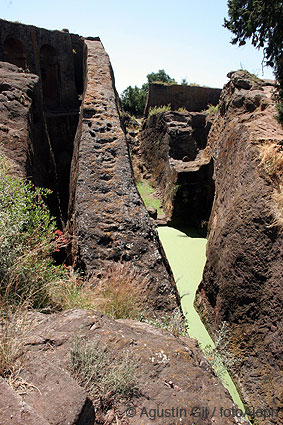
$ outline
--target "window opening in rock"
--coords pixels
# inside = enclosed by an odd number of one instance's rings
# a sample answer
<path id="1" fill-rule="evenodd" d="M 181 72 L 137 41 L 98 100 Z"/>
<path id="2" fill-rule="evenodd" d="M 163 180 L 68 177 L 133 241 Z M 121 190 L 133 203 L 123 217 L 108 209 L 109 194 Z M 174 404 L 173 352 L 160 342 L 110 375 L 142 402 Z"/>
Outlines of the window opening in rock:
<path id="1" fill-rule="evenodd" d="M 15 65 L 21 68 L 26 69 L 27 64 L 26 63 L 26 54 L 25 49 L 23 43 L 19 40 L 15 38 L 11 37 L 10 37 L 5 40 L 4 45 L 4 61 Z"/>

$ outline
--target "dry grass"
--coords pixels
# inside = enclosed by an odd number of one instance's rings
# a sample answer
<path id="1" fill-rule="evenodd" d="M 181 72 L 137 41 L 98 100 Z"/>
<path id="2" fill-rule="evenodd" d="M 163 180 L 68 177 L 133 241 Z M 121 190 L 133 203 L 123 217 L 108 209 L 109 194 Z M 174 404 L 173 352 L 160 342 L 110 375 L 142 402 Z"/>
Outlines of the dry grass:
<path id="1" fill-rule="evenodd" d="M 108 316 L 115 319 L 139 319 L 145 310 L 146 297 L 145 296 L 145 291 L 149 284 L 149 279 L 141 274 L 136 268 L 127 263 L 112 263 L 106 270 L 102 277 L 94 288 L 92 292 L 88 291 L 91 298 L 91 304 L 95 309 Z"/>
<path id="2" fill-rule="evenodd" d="M 283 229 L 283 184 L 281 184 L 278 189 L 274 189 L 272 196 L 271 210 L 274 218 L 273 225 L 277 226 L 281 229 Z"/>
<path id="3" fill-rule="evenodd" d="M 178 308 L 173 311 L 169 313 L 166 313 L 162 316 L 145 318 L 143 321 L 152 325 L 158 328 L 164 329 L 171 333 L 175 336 L 189 336 L 188 325 L 187 321 L 182 314 L 180 308 Z"/>
<path id="4" fill-rule="evenodd" d="M 259 147 L 260 151 L 260 163 L 265 169 L 269 176 L 277 181 L 283 183 L 283 145 L 273 142 L 269 143 L 265 143 Z"/>
<path id="5" fill-rule="evenodd" d="M 102 347 L 98 338 L 89 343 L 77 337 L 73 341 L 71 352 L 71 359 L 70 370 L 81 386 L 83 386 L 91 397 L 96 400 L 100 399 L 103 405 L 113 399 L 116 401 L 120 398 L 129 398 L 137 389 L 137 382 L 136 378 L 137 364 L 131 359 L 127 355 L 123 357 L 119 356 L 113 349 Z"/>
<path id="6" fill-rule="evenodd" d="M 270 203 L 270 208 L 274 219 L 272 225 L 283 229 L 283 145 L 273 142 L 262 144 L 259 148 L 260 154 L 259 152 L 260 163 L 263 167 L 274 183 L 275 185 L 272 196 L 272 199 Z"/>
<path id="7" fill-rule="evenodd" d="M 149 117 L 153 115 L 155 115 L 162 112 L 167 112 L 171 111 L 171 104 L 166 105 L 160 106 L 150 107 L 148 115 Z"/>
<path id="8" fill-rule="evenodd" d="M 47 289 L 48 297 L 50 305 L 50 310 L 55 311 L 61 310 L 65 310 L 75 308 L 87 309 L 92 307 L 91 294 L 94 288 L 70 267 L 68 267 L 68 279 L 60 279 L 53 281 L 48 284 Z"/>
<path id="9" fill-rule="evenodd" d="M 9 308 L 2 307 L 0 310 L 0 376 L 8 376 L 13 374 L 16 369 L 20 367 L 22 353 L 23 351 L 24 339 L 30 329 L 30 325 L 27 319 L 27 310 L 22 307 L 14 311 Z"/>

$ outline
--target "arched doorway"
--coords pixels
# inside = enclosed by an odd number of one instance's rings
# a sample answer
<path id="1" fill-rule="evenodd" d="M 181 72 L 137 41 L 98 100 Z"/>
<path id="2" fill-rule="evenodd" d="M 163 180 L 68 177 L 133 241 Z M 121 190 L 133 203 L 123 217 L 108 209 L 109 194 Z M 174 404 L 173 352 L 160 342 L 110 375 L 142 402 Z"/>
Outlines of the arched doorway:
<path id="1" fill-rule="evenodd" d="M 24 69 L 26 69 L 26 55 L 23 43 L 19 40 L 13 37 L 10 37 L 5 40 L 4 45 L 4 61 L 15 65 Z"/>
<path id="2" fill-rule="evenodd" d="M 49 45 L 46 44 L 41 47 L 40 52 L 40 64 L 42 83 L 43 95 L 44 101 L 46 106 L 50 107 L 54 107 L 58 106 L 59 101 L 58 78 L 58 63 L 56 49 Z"/>

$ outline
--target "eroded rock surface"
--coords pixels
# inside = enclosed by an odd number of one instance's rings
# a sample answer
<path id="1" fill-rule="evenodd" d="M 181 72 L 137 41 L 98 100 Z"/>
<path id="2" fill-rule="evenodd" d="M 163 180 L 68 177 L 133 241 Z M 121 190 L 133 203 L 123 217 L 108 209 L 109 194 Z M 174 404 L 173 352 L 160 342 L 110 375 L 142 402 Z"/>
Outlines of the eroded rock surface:
<path id="1" fill-rule="evenodd" d="M 40 86 L 39 77 L 33 74 L 25 73 L 16 66 L 5 62 L 0 62 L 0 141 L 1 139 L 0 151 L 9 161 L 9 172 L 17 177 L 29 178 L 36 186 L 49 188 L 54 192 L 48 201 L 53 214 L 59 218 L 60 214 L 58 205 L 57 190 L 56 167 L 43 113 L 43 103 Z"/>
<path id="2" fill-rule="evenodd" d="M 159 425 L 170 424 L 176 420 L 177 407 L 187 409 L 188 416 L 180 423 L 200 425 L 226 425 L 239 423 L 232 417 L 221 417 L 221 409 L 232 409 L 233 403 L 226 390 L 222 385 L 203 356 L 195 340 L 184 337 L 177 337 L 165 331 L 148 324 L 127 320 L 115 321 L 96 313 L 79 310 L 72 310 L 51 315 L 35 314 L 29 318 L 34 320 L 33 330 L 25 339 L 23 363 L 17 378 L 21 384 L 20 395 L 15 393 L 3 380 L 0 384 L 4 390 L 0 395 L 0 409 L 5 404 L 8 394 L 10 402 L 14 400 L 8 414 L 1 415 L 1 425 L 17 425 L 8 416 L 18 418 L 19 406 L 26 406 L 25 411 L 32 412 L 33 420 L 20 415 L 20 425 L 34 424 L 37 417 L 43 418 L 37 423 L 56 425 L 71 425 L 118 424 L 147 425 L 152 422 Z M 129 400 L 114 400 L 106 407 L 102 407 L 98 399 L 89 399 L 84 389 L 80 387 L 70 373 L 71 355 L 71 347 L 74 337 L 78 337 L 79 343 L 98 341 L 99 347 L 111 350 L 114 358 L 119 355 L 129 358 L 136 362 L 135 376 L 138 392 Z M 149 417 L 149 410 L 159 408 L 160 415 L 163 409 L 175 410 L 175 416 L 157 417 L 154 422 Z M 126 414 L 128 406 L 132 408 L 131 413 L 136 412 L 132 417 Z M 242 424 L 247 424 L 243 419 Z"/>
<path id="3" fill-rule="evenodd" d="M 213 166 L 209 152 L 205 150 L 207 142 L 207 138 L 211 123 L 209 116 L 204 113 L 171 111 L 173 112 L 161 112 L 150 116 L 145 122 L 139 137 L 138 148 L 133 146 L 133 167 L 137 179 L 147 179 L 158 191 L 168 218 L 174 225 L 179 224 L 187 226 L 197 226 L 209 218 L 214 194 L 214 185 L 212 180 Z"/>
<path id="4" fill-rule="evenodd" d="M 125 136 L 121 126 L 116 101 L 116 95 L 110 62 L 108 57 L 100 41 L 86 40 L 86 72 L 85 91 L 81 109 L 78 131 L 76 136 L 72 166 L 71 195 L 69 212 L 70 220 L 70 228 L 75 240 L 73 247 L 73 255 L 85 268 L 88 274 L 101 274 L 109 261 L 129 261 L 150 278 L 149 297 L 149 303 L 158 309 L 171 309 L 176 306 L 175 289 L 170 269 L 162 252 L 158 237 L 135 186 Z"/>
<path id="5" fill-rule="evenodd" d="M 229 350 L 236 360 L 234 372 L 242 393 L 247 404 L 254 407 L 263 406 L 277 409 L 282 406 L 282 317 L 283 235 L 280 226 L 276 226 L 272 212 L 272 195 L 277 182 L 269 176 L 259 159 L 259 150 L 271 143 L 282 144 L 283 138 L 282 128 L 274 118 L 276 112 L 272 98 L 273 86 L 244 72 L 230 73 L 231 81 L 223 88 L 220 104 L 220 111 L 209 135 L 209 143 L 215 163 L 215 174 L 216 194 L 211 217 L 207 253 L 207 260 L 202 281 L 197 294 L 196 305 L 212 334 L 216 337 L 224 322 L 230 341 Z M 267 419 L 269 424 L 278 424 L 282 418 L 275 417 Z M 257 418 L 259 424 L 266 423 L 263 418 Z"/>
<path id="6" fill-rule="evenodd" d="M 46 133 L 42 127 L 42 123 L 34 124 L 33 120 L 37 121 L 41 118 L 39 87 L 39 78 L 35 75 L 21 72 L 18 67 L 4 62 L 0 62 L 0 120 L 1 150 L 13 165 L 13 173 L 18 176 L 25 177 L 33 175 L 38 184 L 47 180 L 48 164 L 51 169 L 50 158 L 50 152 Z M 35 136 L 40 137 L 40 141 L 34 140 Z"/>

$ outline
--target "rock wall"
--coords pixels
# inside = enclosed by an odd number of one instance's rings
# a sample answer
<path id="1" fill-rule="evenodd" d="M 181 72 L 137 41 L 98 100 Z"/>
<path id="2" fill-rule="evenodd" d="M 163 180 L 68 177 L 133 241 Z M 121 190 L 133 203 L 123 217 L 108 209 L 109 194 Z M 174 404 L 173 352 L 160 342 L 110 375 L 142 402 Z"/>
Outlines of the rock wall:
<path id="1" fill-rule="evenodd" d="M 208 142 L 215 162 L 215 175 L 216 193 L 211 217 L 207 251 L 207 261 L 195 304 L 210 332 L 215 337 L 224 335 L 218 332 L 225 327 L 225 334 L 229 336 L 229 348 L 225 355 L 236 359 L 233 368 L 233 374 L 246 403 L 252 407 L 261 406 L 277 408 L 282 407 L 282 340 L 281 333 L 282 329 L 283 237 L 282 229 L 274 223 L 272 212 L 272 195 L 276 187 L 276 180 L 266 172 L 270 163 L 263 165 L 259 159 L 260 151 L 274 143 L 281 147 L 283 139 L 282 129 L 273 116 L 276 112 L 272 98 L 272 85 L 244 72 L 230 73 L 231 80 L 223 89 L 220 102 L 219 113 L 210 133 Z M 268 424 L 278 424 L 282 418 L 268 418 Z M 258 424 L 267 422 L 262 418 L 258 418 Z"/>
<path id="2" fill-rule="evenodd" d="M 73 45 L 76 41 L 75 37 L 72 38 L 68 32 L 58 31 L 51 31 L 33 26 L 0 20 L 0 60 L 11 63 L 41 77 L 41 82 L 45 104 L 49 108 L 65 108 L 70 109 L 70 105 L 77 106 L 77 95 L 75 82 Z"/>
<path id="3" fill-rule="evenodd" d="M 49 155 L 53 156 L 56 166 L 52 168 L 53 180 L 58 176 L 58 185 L 51 187 L 58 195 L 57 204 L 57 217 L 66 223 L 69 194 L 69 184 L 70 170 L 73 151 L 73 142 L 78 121 L 79 106 L 80 102 L 79 97 L 83 91 L 83 51 L 84 41 L 82 37 L 74 34 L 69 34 L 68 30 L 56 31 L 50 31 L 32 26 L 0 20 L 0 60 L 16 65 L 26 71 L 39 75 L 36 98 L 40 100 L 40 105 L 36 109 L 41 111 L 39 116 L 34 117 L 33 122 L 39 122 L 41 126 L 48 135 L 44 134 L 49 140 Z M 50 187 L 50 184 L 46 184 L 46 180 L 35 176 L 35 171 L 31 174 L 38 184 Z M 44 142 L 40 143 L 43 135 L 39 134 L 34 138 L 37 147 L 45 146 Z M 33 161 L 37 168 L 36 173 L 39 177 L 43 168 L 39 160 Z M 42 151 L 42 157 L 44 162 L 44 155 Z"/>
<path id="4" fill-rule="evenodd" d="M 80 114 L 80 119 L 76 136 L 71 174 L 71 194 L 69 208 L 69 227 L 74 239 L 72 250 L 73 261 L 81 264 L 86 270 L 88 274 L 101 275 L 110 261 L 129 261 L 143 273 L 150 277 L 149 303 L 157 309 L 172 309 L 176 304 L 176 292 L 171 272 L 163 254 L 158 237 L 139 195 L 134 182 L 125 135 L 120 124 L 113 75 L 109 59 L 100 41 L 85 40 L 85 89 Z"/>
<path id="5" fill-rule="evenodd" d="M 53 196 L 50 200 L 50 204 L 53 214 L 59 216 L 57 193 L 57 183 L 54 159 L 43 114 L 43 107 L 39 81 L 39 77 L 35 75 L 21 72 L 18 67 L 4 62 L 0 62 L 0 138 L 1 142 L 0 149 L 1 153 L 7 157 L 12 166 L 11 172 L 15 175 L 26 178 L 31 178 L 35 185 L 52 189 L 54 192 Z"/>
<path id="6" fill-rule="evenodd" d="M 170 222 L 174 225 L 194 226 L 199 227 L 202 221 L 207 221 L 210 215 L 214 192 L 214 184 L 212 180 L 213 166 L 209 152 L 205 151 L 208 133 L 211 126 L 210 118 L 206 114 L 193 112 L 182 113 L 178 112 L 163 112 L 149 116 L 145 122 L 139 137 L 138 149 L 134 156 L 133 161 L 136 178 L 149 180 L 152 186 L 156 188 L 160 194 L 163 206 Z"/>
<path id="7" fill-rule="evenodd" d="M 180 108 L 186 108 L 188 111 L 197 112 L 207 109 L 209 104 L 216 105 L 218 104 L 221 92 L 222 89 L 194 86 L 190 86 L 173 84 L 167 85 L 159 83 L 151 83 L 149 86 L 149 90 L 146 103 L 144 116 L 147 116 L 150 108 L 157 106 L 162 106 L 171 104 L 171 110 L 177 110 Z"/>

